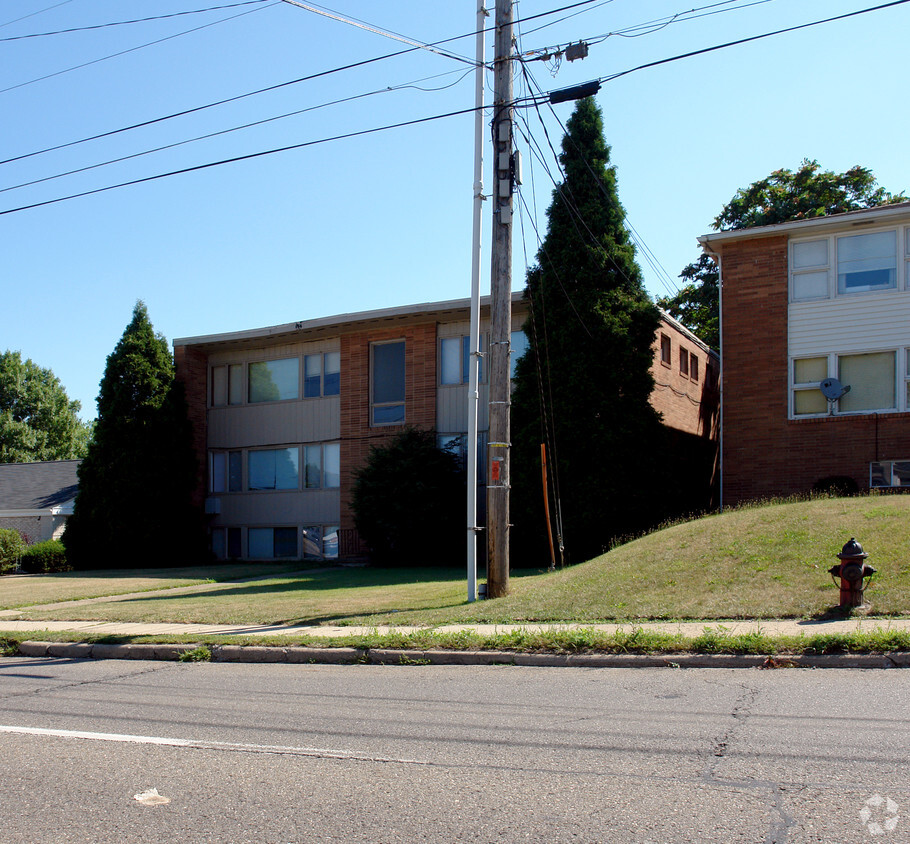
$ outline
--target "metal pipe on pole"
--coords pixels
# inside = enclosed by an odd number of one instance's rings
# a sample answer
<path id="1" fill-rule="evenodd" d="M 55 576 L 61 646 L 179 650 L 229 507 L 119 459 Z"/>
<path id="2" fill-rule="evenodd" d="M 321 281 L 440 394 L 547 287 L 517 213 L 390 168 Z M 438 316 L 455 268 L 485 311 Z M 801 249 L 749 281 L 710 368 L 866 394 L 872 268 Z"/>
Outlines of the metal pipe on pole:
<path id="1" fill-rule="evenodd" d="M 477 517 L 477 467 L 479 396 L 479 373 L 481 356 L 480 343 L 480 313 L 481 230 L 482 224 L 484 120 L 485 69 L 485 54 L 484 33 L 487 14 L 483 0 L 479 0 L 476 29 L 475 121 L 474 190 L 471 299 L 470 315 L 467 447 L 467 580 L 468 602 L 477 600 L 477 534 L 479 529 Z"/>
<path id="2" fill-rule="evenodd" d="M 504 596 L 509 592 L 509 500 L 510 478 L 510 352 L 511 318 L 513 148 L 512 143 L 512 114 L 513 92 L 511 56 L 513 37 L 512 0 L 496 0 L 495 32 L 493 146 L 494 173 L 491 272 L 491 324 L 489 376 L 490 410 L 487 480 L 488 572 L 487 581 L 487 597 L 492 598 Z"/>

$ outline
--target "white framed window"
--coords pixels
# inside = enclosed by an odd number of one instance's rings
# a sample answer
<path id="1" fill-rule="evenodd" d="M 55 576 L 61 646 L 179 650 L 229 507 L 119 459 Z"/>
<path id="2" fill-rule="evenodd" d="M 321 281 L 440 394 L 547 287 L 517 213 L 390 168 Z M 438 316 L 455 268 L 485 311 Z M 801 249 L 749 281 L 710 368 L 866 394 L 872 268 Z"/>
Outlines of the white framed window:
<path id="1" fill-rule="evenodd" d="M 328 352 L 326 353 L 304 355 L 304 398 L 340 395 L 340 352 Z"/>
<path id="2" fill-rule="evenodd" d="M 897 409 L 895 383 L 895 352 L 889 351 L 850 355 L 842 355 L 838 357 L 838 377 L 843 385 L 849 385 L 851 389 L 838 402 L 838 411 L 842 413 L 879 411 Z"/>
<path id="3" fill-rule="evenodd" d="M 254 362 L 249 364 L 249 382 L 248 399 L 250 403 L 256 403 L 295 399 L 299 398 L 299 358 L 287 358 L 268 361 Z"/>
<path id="4" fill-rule="evenodd" d="M 790 385 L 792 418 L 811 416 L 854 414 L 910 410 L 910 387 L 905 386 L 901 393 L 897 392 L 898 364 L 910 363 L 909 349 L 901 349 L 901 359 L 895 350 L 867 352 L 855 354 L 832 354 L 791 359 Z M 821 382 L 829 378 L 835 378 L 848 390 L 835 401 L 829 401 L 821 392 Z M 901 377 L 906 386 L 910 377 L 905 366 Z"/>
<path id="5" fill-rule="evenodd" d="M 336 488 L 340 487 L 340 443 L 335 443 L 304 445 L 304 489 Z"/>
<path id="6" fill-rule="evenodd" d="M 790 256 L 791 276 L 791 298 L 796 301 L 829 297 L 829 242 L 827 238 L 804 241 L 791 242 Z"/>
<path id="7" fill-rule="evenodd" d="M 887 461 L 877 461 L 870 463 L 870 488 L 898 487 L 910 487 L 910 460 L 891 460 Z"/>
<path id="8" fill-rule="evenodd" d="M 910 290 L 910 228 L 890 229 L 836 234 L 808 239 L 790 241 L 789 249 L 790 300 L 794 302 L 815 300 L 895 289 Z M 901 254 L 905 260 L 899 260 Z"/>
<path id="9" fill-rule="evenodd" d="M 890 230 L 837 237 L 837 265 L 838 295 L 897 288 L 897 231 Z"/>
<path id="10" fill-rule="evenodd" d="M 299 449 L 295 447 L 287 448 L 254 450 L 248 452 L 248 487 L 250 491 L 267 490 L 296 490 L 299 485 Z"/>
<path id="11" fill-rule="evenodd" d="M 405 340 L 371 344 L 371 426 L 399 424 L 405 422 Z"/>

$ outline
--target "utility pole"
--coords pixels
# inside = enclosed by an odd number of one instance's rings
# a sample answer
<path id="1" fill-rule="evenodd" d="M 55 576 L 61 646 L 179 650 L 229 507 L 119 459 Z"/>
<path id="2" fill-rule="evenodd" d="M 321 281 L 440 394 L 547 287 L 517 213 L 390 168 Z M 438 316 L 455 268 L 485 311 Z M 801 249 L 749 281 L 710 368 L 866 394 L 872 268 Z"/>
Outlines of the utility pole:
<path id="1" fill-rule="evenodd" d="M 506 596 L 509 589 L 509 498 L 510 476 L 510 368 L 512 237 L 512 175 L 513 171 L 512 124 L 513 87 L 511 58 L 513 37 L 512 0 L 496 0 L 495 25 L 496 29 L 494 71 L 493 160 L 494 173 L 491 273 L 491 324 L 489 376 L 490 416 L 487 479 L 488 567 L 487 598 Z"/>

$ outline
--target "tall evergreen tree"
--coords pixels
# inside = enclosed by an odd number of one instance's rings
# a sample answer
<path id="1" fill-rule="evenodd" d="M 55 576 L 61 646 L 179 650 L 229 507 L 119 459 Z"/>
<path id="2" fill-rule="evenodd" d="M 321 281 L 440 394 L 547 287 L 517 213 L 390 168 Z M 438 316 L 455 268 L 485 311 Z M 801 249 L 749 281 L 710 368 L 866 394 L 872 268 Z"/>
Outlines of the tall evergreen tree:
<path id="1" fill-rule="evenodd" d="M 79 471 L 79 490 L 64 538 L 70 560 L 80 568 L 162 565 L 197 561 L 201 546 L 201 523 L 190 501 L 196 469 L 183 386 L 174 380 L 174 362 L 164 336 L 155 334 L 145 304 L 137 301 L 131 321 L 107 361 L 98 396 L 98 416 L 91 445 Z"/>
<path id="2" fill-rule="evenodd" d="M 547 429 L 550 434 L 550 463 L 557 467 L 565 545 L 575 561 L 600 553 L 615 537 L 638 532 L 659 518 L 659 487 L 655 475 L 662 434 L 659 416 L 648 402 L 653 386 L 651 348 L 660 315 L 647 295 L 624 222 L 624 210 L 617 197 L 616 176 L 604 138 L 601 112 L 592 98 L 580 100 L 567 125 L 560 161 L 566 178 L 555 190 L 548 213 L 548 232 L 537 255 L 538 264 L 528 272 L 526 293 L 533 313 L 525 327 L 530 349 L 517 366 L 512 406 L 512 543 L 518 559 L 533 563 L 541 558 L 544 530 L 539 448 Z"/>

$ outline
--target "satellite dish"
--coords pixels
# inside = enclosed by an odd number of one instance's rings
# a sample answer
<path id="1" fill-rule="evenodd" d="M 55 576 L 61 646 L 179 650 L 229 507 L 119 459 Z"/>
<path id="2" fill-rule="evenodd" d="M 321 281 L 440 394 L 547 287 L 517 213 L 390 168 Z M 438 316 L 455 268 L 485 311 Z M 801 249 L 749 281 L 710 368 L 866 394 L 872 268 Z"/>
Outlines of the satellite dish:
<path id="1" fill-rule="evenodd" d="M 827 378 L 820 383 L 820 389 L 824 396 L 830 403 L 838 400 L 844 395 L 850 391 L 851 387 L 848 385 L 844 386 L 837 378 Z"/>

